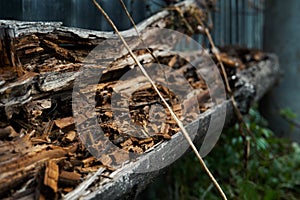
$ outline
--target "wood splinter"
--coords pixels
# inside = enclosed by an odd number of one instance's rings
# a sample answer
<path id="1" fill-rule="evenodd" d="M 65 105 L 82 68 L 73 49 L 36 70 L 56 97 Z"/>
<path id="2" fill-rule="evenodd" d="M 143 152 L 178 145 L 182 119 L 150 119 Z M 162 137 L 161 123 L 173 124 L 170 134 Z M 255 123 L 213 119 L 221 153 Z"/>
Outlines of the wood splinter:
<path id="1" fill-rule="evenodd" d="M 0 28 L 0 81 L 4 81 L 16 78 L 22 76 L 24 73 L 22 66 L 18 57 L 16 54 L 16 52 L 14 44 L 15 43 L 14 38 L 14 30 L 5 25 L 1 25 Z"/>

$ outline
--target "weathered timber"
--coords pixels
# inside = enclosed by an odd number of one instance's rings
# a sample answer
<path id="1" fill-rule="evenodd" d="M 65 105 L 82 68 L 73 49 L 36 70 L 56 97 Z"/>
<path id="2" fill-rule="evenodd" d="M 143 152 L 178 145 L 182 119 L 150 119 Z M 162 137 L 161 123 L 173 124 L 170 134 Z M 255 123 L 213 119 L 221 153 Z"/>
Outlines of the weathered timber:
<path id="1" fill-rule="evenodd" d="M 20 81 L 8 82 L 0 81 L 0 106 L 6 114 L 9 119 L 14 112 L 18 113 L 18 107 L 23 105 L 33 99 L 46 93 L 61 91 L 71 89 L 74 81 L 78 75 L 78 71 L 82 65 L 82 61 L 85 59 L 89 52 L 99 44 L 109 40 L 109 46 L 114 42 L 121 43 L 113 32 L 106 32 L 67 27 L 62 26 L 60 22 L 27 22 L 0 20 L 0 24 L 6 27 L 5 31 L 9 30 L 10 36 L 13 31 L 16 37 L 15 41 L 15 45 L 11 45 L 13 50 L 15 47 L 16 53 L 11 51 L 6 55 L 12 55 L 16 58 L 11 61 L 18 67 L 16 55 L 20 58 L 27 77 L 21 77 Z M 176 24 L 182 24 L 176 28 L 182 31 L 186 30 L 185 23 L 177 23 L 183 20 L 180 16 L 180 12 L 190 16 L 188 22 L 195 25 L 193 26 L 195 33 L 198 31 L 195 19 L 191 16 L 195 15 L 199 18 L 205 20 L 206 14 L 197 6 L 201 4 L 189 0 L 178 4 L 178 10 L 166 9 L 152 16 L 139 24 L 137 28 L 141 33 L 143 40 L 151 42 L 156 45 L 160 44 L 151 40 L 151 38 L 156 35 L 156 31 L 144 31 L 151 27 L 169 28 L 176 20 Z M 130 41 L 134 40 L 130 47 L 141 45 L 134 28 L 122 32 L 122 35 Z M 127 60 L 124 64 L 116 65 L 102 79 L 109 80 L 116 78 L 116 73 L 122 68 L 130 66 Z M 126 52 L 115 52 L 115 49 L 110 48 L 105 50 L 105 55 L 110 55 L 116 59 L 119 59 L 126 55 Z M 17 70 L 5 70 L 5 73 L 11 73 Z M 20 95 L 16 95 L 10 91 L 14 91 Z M 155 45 L 150 47 L 155 49 Z M 175 39 L 172 44 L 176 43 Z"/>
<path id="2" fill-rule="evenodd" d="M 167 160 L 179 154 L 182 154 L 181 149 L 184 149 L 187 144 L 183 135 L 181 133 L 173 136 L 171 140 L 167 141 L 136 161 L 128 164 L 114 172 L 110 175 L 111 179 L 107 179 L 87 191 L 85 195 L 81 199 L 119 199 L 128 196 L 134 197 L 138 193 L 155 177 L 159 174 L 159 171 L 155 171 L 144 173 L 136 173 L 148 167 L 149 163 L 152 165 L 158 164 Z M 235 95 L 238 101 L 239 106 L 248 110 L 250 105 L 261 98 L 275 83 L 278 79 L 280 72 L 278 61 L 276 56 L 272 54 L 268 54 L 268 59 L 259 62 L 247 69 L 242 71 L 236 75 L 240 79 L 236 83 L 236 88 Z M 195 143 L 200 146 L 202 143 L 207 131 L 211 115 L 220 107 L 216 107 L 208 111 L 192 123 L 188 125 L 187 129 L 193 129 L 193 126 L 201 125 L 194 140 Z M 229 100 L 222 103 L 221 107 L 227 108 L 226 109 L 226 120 L 225 127 L 231 124 L 236 120 L 232 103 Z"/>
<path id="3" fill-rule="evenodd" d="M 0 167 L 0 195 L 2 195 L 5 191 L 13 186 L 17 186 L 25 180 L 30 178 L 34 176 L 49 160 L 54 159 L 61 159 L 69 153 L 76 151 L 76 146 L 69 148 L 65 148 L 48 145 L 39 145 L 41 146 L 36 146 L 32 148 L 29 146 L 26 147 L 26 151 L 22 151 L 10 154 L 7 160 L 1 162 Z M 16 141 L 14 146 L 13 144 L 14 149 L 17 149 L 16 145 L 20 145 L 21 141 Z"/>
<path id="4" fill-rule="evenodd" d="M 46 194 L 50 198 L 72 191 L 83 178 L 102 167 L 106 162 L 101 163 L 90 156 L 86 149 L 81 146 L 77 148 L 78 139 L 76 131 L 68 124 L 71 119 L 71 98 L 73 83 L 78 75 L 79 70 L 82 66 L 82 62 L 92 49 L 102 42 L 109 41 L 116 41 L 116 35 L 112 32 L 104 32 L 65 27 L 61 23 L 51 22 L 25 22 L 0 20 L 1 24 L 6 27 L 12 39 L 7 38 L 2 42 L 10 49 L 8 53 L 0 55 L 7 67 L 5 73 L 15 73 L 17 68 L 15 64 L 20 59 L 25 74 L 17 74 L 12 78 L 1 80 L 0 89 L 0 105 L 1 115 L 0 119 L 1 145 L 1 179 L 0 196 L 18 198 L 44 198 Z M 137 26 L 144 40 L 151 40 L 156 33 L 152 31 L 145 31 L 147 27 L 171 27 L 174 21 L 179 24 L 178 29 L 185 30 L 185 23 L 178 23 L 182 19 L 178 10 L 167 9 L 147 19 Z M 106 55 L 115 56 L 118 61 L 111 69 L 106 71 L 103 80 L 108 81 L 115 80 L 135 62 L 126 58 L 126 52 L 120 54 L 113 49 L 107 49 Z M 193 15 L 192 11 L 197 8 L 194 1 L 186 1 L 178 5 L 179 11 L 191 16 Z M 154 139 L 137 142 L 145 148 L 149 148 L 162 139 L 170 139 L 169 134 L 161 134 Z M 121 32 L 130 41 L 138 41 L 134 29 Z M 140 52 L 138 58 L 151 63 L 153 59 L 148 52 Z M 99 112 L 104 111 L 104 117 L 108 118 L 112 117 L 105 99 L 106 104 L 101 106 Z M 152 46 L 155 55 L 162 57 L 175 56 L 167 51 L 161 52 L 155 52 L 156 47 Z M 140 147 L 131 147 L 129 139 L 121 144 L 126 148 L 131 148 L 135 151 L 141 151 Z M 108 176 L 113 169 L 105 165 L 105 172 L 101 174 Z M 197 26 L 194 20 L 190 17 L 191 22 L 197 33 Z M 199 10 L 199 18 L 204 19 L 206 15 Z M 7 59 L 7 55 L 13 57 L 16 61 Z M 166 132 L 170 126 L 166 126 L 161 129 Z M 108 129 L 116 129 L 112 125 L 108 124 Z M 132 47 L 139 46 L 139 42 L 133 43 Z M 74 179 L 69 176 L 76 175 Z M 108 82 L 108 87 L 112 84 Z"/>
<path id="5" fill-rule="evenodd" d="M 98 160 L 93 157 L 81 143 L 74 128 L 71 104 L 73 83 L 80 74 L 80 69 L 86 56 L 100 43 L 115 42 L 115 46 L 119 45 L 116 35 L 112 32 L 105 32 L 66 27 L 56 22 L 25 22 L 0 20 L 0 23 L 15 33 L 14 42 L 9 45 L 15 58 L 20 60 L 25 73 L 0 82 L 0 197 L 23 198 L 56 198 L 65 196 L 71 199 L 77 198 L 88 199 L 96 198 L 103 199 L 117 199 L 128 195 L 133 196 L 145 187 L 150 180 L 160 172 L 135 173 L 157 164 L 183 155 L 182 150 L 188 145 L 173 120 L 167 119 L 168 123 L 161 127 L 155 126 L 151 127 L 157 133 L 154 137 L 139 139 L 133 137 L 123 136 L 118 128 L 112 123 L 113 114 L 111 107 L 111 93 L 121 75 L 135 65 L 134 61 L 124 52 L 118 52 L 114 49 L 105 50 L 106 56 L 116 57 L 113 65 L 106 69 L 100 83 L 84 88 L 83 95 L 96 101 L 95 111 L 102 122 L 101 126 L 105 131 L 105 135 L 121 148 L 125 150 L 144 153 L 144 155 L 125 163 L 120 168 L 115 168 L 111 165 L 113 155 L 108 155 L 102 159 Z M 246 113 L 253 102 L 259 100 L 264 93 L 273 85 L 279 72 L 278 62 L 275 56 L 267 54 L 251 63 L 241 63 L 238 56 L 229 56 L 224 52 L 223 59 L 229 73 L 229 78 L 235 93 L 239 108 Z M 162 52 L 159 46 L 159 42 L 153 41 L 156 31 L 145 31 L 147 27 L 174 28 L 185 33 L 189 33 L 186 22 L 197 32 L 199 24 L 195 20 L 195 14 L 204 21 L 206 11 L 198 7 L 200 1 L 187 0 L 176 5 L 186 18 L 183 23 L 181 15 L 173 6 L 154 15 L 138 25 L 138 29 L 144 41 L 149 41 L 154 55 L 165 65 L 178 68 L 178 72 L 191 73 L 191 68 L 187 63 L 193 56 L 188 54 L 182 58 L 173 52 L 168 51 L 176 41 L 170 40 Z M 192 130 L 200 124 L 194 140 L 198 145 L 202 144 L 211 119 L 218 110 L 226 108 L 226 125 L 232 123 L 235 119 L 232 105 L 230 101 L 225 101 L 218 107 L 211 106 L 207 88 L 201 79 L 197 81 L 191 79 L 191 84 L 195 90 L 194 96 L 190 96 L 185 102 L 187 111 L 192 109 L 188 107 L 193 102 L 201 100 L 200 110 L 202 114 L 188 124 L 188 130 Z M 132 96 L 139 101 L 132 101 L 130 105 L 135 120 L 142 125 L 148 124 L 143 119 L 150 116 L 149 105 L 160 102 L 149 86 L 145 86 Z M 134 29 L 121 32 L 131 42 L 132 48 L 140 46 Z M 145 50 L 135 52 L 139 60 L 149 65 L 154 62 L 152 56 Z M 172 95 L 166 95 L 173 108 L 180 111 L 180 107 Z M 124 87 L 129 91 L 131 85 L 136 87 L 137 79 L 122 82 Z M 10 69 L 6 72 L 15 73 L 15 67 L 3 59 Z M 86 112 L 81 114 L 83 123 L 92 113 Z M 161 92 L 169 94 L 166 88 L 160 87 Z M 201 58 L 201 51 L 194 55 Z M 253 55 L 248 52 L 247 57 Z"/>

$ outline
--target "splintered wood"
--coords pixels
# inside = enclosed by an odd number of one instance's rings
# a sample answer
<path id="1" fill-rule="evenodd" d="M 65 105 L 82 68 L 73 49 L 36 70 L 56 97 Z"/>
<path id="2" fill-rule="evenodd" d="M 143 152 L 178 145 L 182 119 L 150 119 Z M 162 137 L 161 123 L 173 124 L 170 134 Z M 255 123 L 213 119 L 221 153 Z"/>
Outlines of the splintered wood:
<path id="1" fill-rule="evenodd" d="M 57 186 L 59 175 L 59 168 L 55 161 L 54 160 L 50 160 L 46 165 L 46 167 L 44 179 L 44 183 L 45 185 L 50 187 L 54 192 L 57 192 Z"/>
<path id="2" fill-rule="evenodd" d="M 3 81 L 13 79 L 17 77 L 17 76 L 21 76 L 23 72 L 21 66 L 19 59 L 17 58 L 14 43 L 15 38 L 14 37 L 14 31 L 8 27 L 4 25 L 0 25 L 0 75 L 1 81 Z"/>
<path id="3" fill-rule="evenodd" d="M 43 60 L 42 49 L 37 49 L 36 44 L 42 44 L 40 37 L 32 37 L 35 42 L 32 46 L 25 44 L 26 48 L 35 48 L 35 51 L 24 51 L 21 47 L 17 52 L 20 56 L 22 64 L 29 71 L 22 78 L 12 82 L 7 82 L 0 88 L 7 93 L 2 93 L 2 102 L 13 102 L 16 106 L 8 107 L 2 107 L 0 135 L 1 142 L 0 147 L 0 197 L 30 197 L 35 196 L 57 198 L 63 194 L 70 192 L 92 172 L 96 172 L 100 167 L 105 167 L 107 173 L 116 170 L 110 166 L 113 161 L 119 155 L 104 155 L 97 161 L 85 148 L 79 139 L 75 128 L 74 119 L 72 115 L 70 83 L 66 79 L 70 76 L 65 76 L 64 73 L 75 73 L 79 65 L 71 62 L 72 58 L 59 49 L 49 51 L 45 57 L 49 57 L 48 53 L 54 54 L 52 58 Z M 118 147 L 126 151 L 140 154 L 145 152 L 166 140 L 170 140 L 173 134 L 177 133 L 179 129 L 174 121 L 161 103 L 160 99 L 151 86 L 147 84 L 133 92 L 129 100 L 128 110 L 130 114 L 131 122 L 139 126 L 143 137 L 134 136 L 127 134 L 125 129 L 127 121 L 123 121 L 122 117 L 114 114 L 112 110 L 111 100 L 117 81 L 107 81 L 98 84 L 91 88 L 86 88 L 86 97 L 95 95 L 95 109 L 105 136 L 111 140 Z M 160 56 L 159 59 L 162 64 L 182 70 L 192 89 L 198 89 L 200 93 L 207 94 L 207 88 L 203 79 L 190 72 L 188 68 L 184 69 L 180 68 L 187 62 L 175 55 L 169 53 L 168 56 Z M 183 110 L 188 111 L 186 124 L 196 119 L 197 115 L 192 108 L 188 108 L 193 97 L 187 98 L 183 108 L 176 95 L 164 85 L 158 85 L 158 87 L 180 118 Z M 20 94 L 31 93 L 29 100 L 15 99 L 16 93 L 10 93 L 11 89 Z M 209 97 L 201 100 L 201 113 L 210 107 Z M 126 91 L 138 83 L 135 81 L 125 81 L 121 84 Z M 35 54 L 38 50 L 39 54 L 30 61 L 24 54 Z M 117 118 L 124 127 L 120 129 L 114 122 Z M 44 52 L 49 47 L 50 43 L 42 47 Z M 84 113 L 82 120 L 87 117 L 92 113 Z M 163 84 L 182 84 L 170 81 Z M 53 85 L 47 84 L 47 80 L 54 81 Z M 53 88 L 56 83 L 63 86 Z M 147 52 L 137 52 L 142 56 Z M 165 119 L 163 123 L 156 119 Z M 43 86 L 40 90 L 35 86 Z M 19 41 L 29 42 L 20 38 Z M 100 180 L 107 179 L 104 175 Z M 69 61 L 59 60 L 69 58 Z M 58 46 L 54 45 L 50 46 L 54 48 Z"/>
<path id="4" fill-rule="evenodd" d="M 78 185 L 93 173 L 102 168 L 101 176 L 92 178 L 100 183 L 105 180 L 110 178 L 110 174 L 116 169 L 111 164 L 120 158 L 115 155 L 103 155 L 100 159 L 96 159 L 87 150 L 78 136 L 72 112 L 72 88 L 83 60 L 98 43 L 114 36 L 107 33 L 99 33 L 63 27 L 56 23 L 44 25 L 39 23 L 17 24 L 12 23 L 11 27 L 15 27 L 17 37 L 13 39 L 12 30 L 7 27 L 0 27 L 0 111 L 0 198 L 50 198 L 57 199 L 68 193 L 77 197 L 80 188 L 71 193 Z M 95 110 L 99 124 L 94 124 L 89 126 L 100 126 L 104 132 L 104 136 L 119 148 L 129 152 L 141 154 L 147 152 L 167 140 L 172 140 L 172 136 L 180 130 L 150 84 L 142 84 L 137 89 L 131 90 L 145 81 L 144 77 L 136 77 L 135 79 L 118 81 L 120 77 L 135 65 L 126 55 L 116 60 L 110 69 L 106 70 L 101 80 L 98 84 L 84 88 L 82 94 L 89 98 L 94 98 L 95 104 Z M 176 73 L 160 73 L 158 68 L 156 73 L 168 78 L 160 80 L 157 87 L 179 118 L 183 119 L 185 125 L 197 119 L 198 115 L 207 111 L 213 104 L 210 94 L 203 78 L 197 75 L 194 67 L 188 64 L 194 57 L 201 56 L 202 52 L 182 58 L 178 54 L 166 51 L 158 51 L 152 49 L 159 63 L 183 75 L 177 78 Z M 262 52 L 235 48 L 223 48 L 221 58 L 225 65 L 232 86 L 236 81 L 235 73 L 244 69 L 266 58 Z M 147 20 L 144 26 L 156 26 L 162 23 L 170 27 L 173 19 L 182 20 L 182 16 L 172 9 L 158 14 L 159 19 Z M 156 62 L 148 52 L 144 50 L 133 51 L 139 59 L 146 61 L 145 68 Z M 116 109 L 112 110 L 112 99 L 116 89 L 132 95 L 126 97 L 128 101 L 124 102 L 125 97 L 116 103 Z M 190 90 L 182 103 L 176 92 L 187 92 L 183 85 L 189 85 Z M 81 114 L 79 120 L 83 122 L 94 113 L 88 112 Z M 196 27 L 196 22 L 192 19 L 193 13 L 187 13 L 187 21 L 192 20 L 192 28 Z M 139 128 L 138 135 L 131 134 L 131 124 Z M 186 29 L 186 20 L 176 25 L 180 29 Z M 129 112 L 129 119 L 115 113 Z M 189 7 L 183 8 L 182 12 L 189 11 Z M 170 84 L 176 89 L 169 89 Z M 124 110 L 123 104 L 128 105 Z"/>

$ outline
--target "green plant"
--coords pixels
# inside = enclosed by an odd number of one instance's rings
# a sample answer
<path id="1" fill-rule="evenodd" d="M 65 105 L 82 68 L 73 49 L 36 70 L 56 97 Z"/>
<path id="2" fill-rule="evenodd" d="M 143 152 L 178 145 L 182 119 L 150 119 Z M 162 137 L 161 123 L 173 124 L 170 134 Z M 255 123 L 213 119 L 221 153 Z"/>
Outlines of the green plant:
<path id="1" fill-rule="evenodd" d="M 297 114 L 294 113 L 291 109 L 292 108 L 285 108 L 280 110 L 280 115 L 285 118 L 292 120 L 295 120 L 293 119 L 297 118 Z"/>
<path id="2" fill-rule="evenodd" d="M 292 111 L 291 108 L 284 108 L 279 111 L 280 116 L 284 118 L 290 125 L 290 130 L 293 131 L 295 127 L 298 127 L 299 129 L 300 125 L 296 122 L 295 123 L 295 119 L 298 117 L 297 114 Z"/>

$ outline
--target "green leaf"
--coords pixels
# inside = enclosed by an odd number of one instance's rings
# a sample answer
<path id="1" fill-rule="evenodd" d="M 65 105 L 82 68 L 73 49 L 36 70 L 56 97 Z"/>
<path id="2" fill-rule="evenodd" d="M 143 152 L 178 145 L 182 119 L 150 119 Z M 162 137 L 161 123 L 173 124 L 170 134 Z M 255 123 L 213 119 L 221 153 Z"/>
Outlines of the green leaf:
<path id="1" fill-rule="evenodd" d="M 283 108 L 285 109 L 281 109 L 279 113 L 280 113 L 281 116 L 287 119 L 292 120 L 296 118 L 297 118 L 297 114 L 293 112 L 290 108 Z"/>
<path id="2" fill-rule="evenodd" d="M 258 200 L 260 199 L 258 194 L 260 193 L 256 190 L 255 183 L 252 182 L 248 180 L 244 180 L 240 185 L 239 183 L 240 191 L 240 195 L 242 199 L 247 200 Z"/>
<path id="3" fill-rule="evenodd" d="M 264 198 L 263 196 L 263 200 L 272 200 L 279 199 L 278 196 L 279 196 L 278 191 L 274 190 L 270 188 L 268 188 L 265 193 Z"/>
<path id="4" fill-rule="evenodd" d="M 258 150 L 264 150 L 268 148 L 269 146 L 268 142 L 263 138 L 258 138 L 256 141 Z"/>

